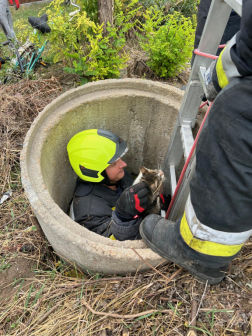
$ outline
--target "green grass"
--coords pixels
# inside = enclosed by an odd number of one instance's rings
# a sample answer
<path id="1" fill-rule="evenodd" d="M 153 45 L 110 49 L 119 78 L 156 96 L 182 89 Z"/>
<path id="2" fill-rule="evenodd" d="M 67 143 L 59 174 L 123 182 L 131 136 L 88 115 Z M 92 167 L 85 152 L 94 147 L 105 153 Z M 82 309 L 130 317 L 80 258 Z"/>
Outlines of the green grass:
<path id="1" fill-rule="evenodd" d="M 1 257 L 0 260 L 0 272 L 4 272 L 5 271 L 9 268 L 10 268 L 11 264 L 7 262 L 5 257 Z"/>
<path id="2" fill-rule="evenodd" d="M 10 7 L 11 9 L 12 17 L 14 25 L 15 27 L 15 24 L 18 20 L 23 19 L 27 20 L 29 16 L 38 16 L 38 14 L 43 8 L 47 7 L 48 3 L 34 3 L 36 4 L 28 5 L 21 5 L 19 9 L 17 10 L 16 11 L 14 7 Z M 5 41 L 7 39 L 6 38 L 2 30 L 0 28 L 0 43 Z"/>

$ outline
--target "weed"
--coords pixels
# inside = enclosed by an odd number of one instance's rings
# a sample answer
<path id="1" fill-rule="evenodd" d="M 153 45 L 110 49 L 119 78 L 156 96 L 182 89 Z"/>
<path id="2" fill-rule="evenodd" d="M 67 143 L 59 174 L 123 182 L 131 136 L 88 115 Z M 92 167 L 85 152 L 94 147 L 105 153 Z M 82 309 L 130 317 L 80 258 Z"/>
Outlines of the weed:
<path id="1" fill-rule="evenodd" d="M 16 301 L 18 297 L 18 293 L 19 293 L 23 285 L 24 281 L 24 279 L 22 279 L 22 281 L 15 296 L 15 301 Z"/>
<path id="2" fill-rule="evenodd" d="M 0 260 L 0 264 L 1 262 L 0 267 L 0 272 L 5 272 L 9 267 L 10 269 L 11 264 L 7 262 L 5 257 L 1 257 Z"/>
<path id="3" fill-rule="evenodd" d="M 24 278 L 16 279 L 15 277 L 13 284 L 12 282 L 12 287 L 13 287 L 23 280 L 24 280 Z"/>
<path id="4" fill-rule="evenodd" d="M 172 304 L 169 302 L 167 302 L 167 306 L 173 310 L 176 315 L 180 316 L 180 315 L 177 311 L 178 304 L 175 309 Z"/>

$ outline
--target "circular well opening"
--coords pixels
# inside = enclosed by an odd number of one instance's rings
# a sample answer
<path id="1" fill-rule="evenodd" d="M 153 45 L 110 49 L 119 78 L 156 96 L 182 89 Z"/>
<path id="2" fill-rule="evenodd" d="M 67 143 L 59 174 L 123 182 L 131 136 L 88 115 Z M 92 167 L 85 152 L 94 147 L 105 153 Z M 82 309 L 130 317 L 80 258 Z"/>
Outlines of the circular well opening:
<path id="1" fill-rule="evenodd" d="M 129 152 L 124 157 L 128 171 L 138 174 L 140 165 L 155 169 L 162 165 L 176 119 L 183 94 L 181 91 L 171 86 L 145 80 L 125 79 L 123 80 L 108 80 L 88 84 L 63 94 L 46 107 L 35 120 L 26 137 L 21 158 L 22 181 L 30 202 L 44 232 L 56 252 L 62 256 L 76 263 L 80 268 L 98 272 L 123 274 L 148 269 L 147 265 L 143 263 L 132 249 L 136 249 L 141 256 L 154 266 L 161 262 L 162 258 L 147 248 L 143 241 L 113 241 L 93 233 L 71 220 L 66 213 L 75 186 L 76 176 L 69 164 L 66 147 L 72 136 L 85 129 L 96 128 L 106 129 L 115 133 L 128 142 Z"/>

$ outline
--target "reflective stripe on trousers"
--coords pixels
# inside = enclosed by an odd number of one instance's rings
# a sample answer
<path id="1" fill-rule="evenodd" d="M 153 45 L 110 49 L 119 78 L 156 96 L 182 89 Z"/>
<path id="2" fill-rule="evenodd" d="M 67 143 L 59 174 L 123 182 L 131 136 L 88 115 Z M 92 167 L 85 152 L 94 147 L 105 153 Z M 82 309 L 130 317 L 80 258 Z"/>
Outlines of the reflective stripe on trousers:
<path id="1" fill-rule="evenodd" d="M 228 85 L 231 80 L 237 77 L 241 77 L 241 76 L 231 58 L 230 50 L 236 43 L 236 34 L 228 43 L 227 45 L 221 53 L 218 60 L 216 65 L 216 69 L 218 80 L 219 85 L 222 89 L 227 85 Z"/>
<path id="2" fill-rule="evenodd" d="M 215 230 L 201 223 L 197 218 L 192 205 L 191 200 L 189 195 L 186 205 L 185 211 L 180 224 L 180 233 L 182 237 L 186 244 L 196 251 L 205 254 L 213 256 L 229 257 L 235 255 L 241 248 L 245 242 L 252 234 L 252 230 L 237 233 L 227 232 Z"/>

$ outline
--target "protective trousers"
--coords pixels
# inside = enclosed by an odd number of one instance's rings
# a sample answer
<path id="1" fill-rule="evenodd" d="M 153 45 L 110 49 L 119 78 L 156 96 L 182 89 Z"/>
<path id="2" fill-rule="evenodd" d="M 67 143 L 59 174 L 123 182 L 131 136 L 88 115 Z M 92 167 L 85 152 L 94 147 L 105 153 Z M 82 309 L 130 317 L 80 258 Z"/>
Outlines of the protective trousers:
<path id="1" fill-rule="evenodd" d="M 244 243 L 252 234 L 251 210 L 252 206 L 252 74 L 252 2 L 248 0 L 243 0 L 241 29 L 229 42 L 221 54 L 213 69 L 212 76 L 215 89 L 219 93 L 213 104 L 209 115 L 201 133 L 196 149 L 196 169 L 190 187 L 190 195 L 188 199 L 184 215 L 179 223 L 179 236 L 183 246 L 190 258 L 195 258 L 205 265 L 211 267 L 226 265 L 235 257 Z"/>
<path id="2" fill-rule="evenodd" d="M 196 168 L 190 186 L 190 193 L 186 203 L 184 214 L 175 223 L 155 215 L 151 215 L 145 218 L 140 226 L 140 234 L 144 241 L 151 249 L 163 257 L 186 269 L 199 280 L 213 284 L 219 283 L 224 277 L 229 264 L 235 257 L 252 233 L 251 211 L 252 207 L 252 51 L 252 0 L 243 0 L 241 29 L 227 45 L 216 62 L 207 71 L 210 79 L 215 77 L 219 90 L 213 85 L 215 93 L 215 100 L 201 132 L 196 148 Z"/>
<path id="3" fill-rule="evenodd" d="M 4 33 L 8 39 L 16 39 L 15 33 L 13 27 L 13 23 L 11 14 L 8 2 L 8 0 L 0 0 L 0 25 L 4 32 Z"/>
<path id="4" fill-rule="evenodd" d="M 213 267 L 228 265 L 240 250 L 245 241 L 252 235 L 252 223 L 251 219 L 252 199 L 252 82 L 252 76 L 234 80 L 220 92 L 214 103 L 200 135 L 196 151 L 196 169 L 190 187 L 190 196 L 187 201 L 185 213 L 178 225 L 179 239 L 185 253 L 192 259 L 197 259 L 202 265 Z"/>

